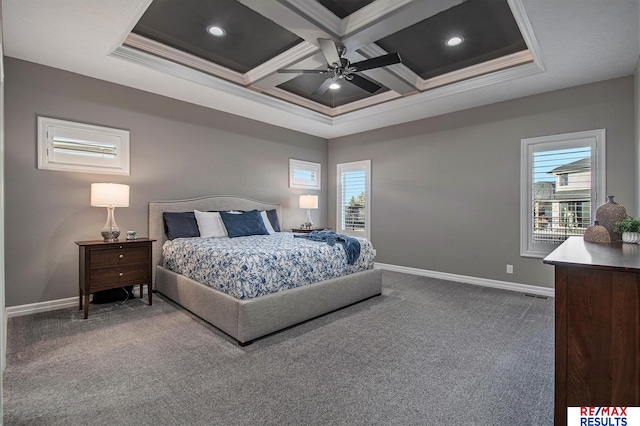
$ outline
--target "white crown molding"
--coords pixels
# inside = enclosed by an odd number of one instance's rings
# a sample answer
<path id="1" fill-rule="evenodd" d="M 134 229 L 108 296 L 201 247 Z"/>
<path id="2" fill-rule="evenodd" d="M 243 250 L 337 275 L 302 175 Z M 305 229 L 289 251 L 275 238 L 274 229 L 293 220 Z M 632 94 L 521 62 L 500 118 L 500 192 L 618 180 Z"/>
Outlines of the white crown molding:
<path id="1" fill-rule="evenodd" d="M 124 44 L 128 36 L 130 35 L 134 28 L 153 1 L 154 0 L 141 0 L 135 12 L 131 16 L 129 20 L 127 25 L 122 28 L 121 35 L 112 46 L 109 51 L 114 51 L 120 46 Z"/>
<path id="2" fill-rule="evenodd" d="M 390 109 L 397 110 L 408 108 L 416 109 L 435 100 L 440 99 L 515 79 L 531 76 L 543 72 L 536 64 L 531 62 L 514 68 L 510 68 L 486 75 L 429 90 L 414 95 L 401 98 L 393 101 L 392 105 L 378 105 L 337 117 L 333 121 L 334 125 L 344 125 L 348 124 L 352 121 L 365 119 L 388 113 Z"/>
<path id="3" fill-rule="evenodd" d="M 417 88 L 421 91 L 423 91 L 450 84 L 469 79 L 482 75 L 522 65 L 533 61 L 533 57 L 528 50 L 525 50 L 508 55 L 478 64 L 474 65 L 442 75 L 431 78 L 427 80 L 422 80 L 417 84 Z M 504 77 L 509 78 L 506 73 Z"/>
<path id="4" fill-rule="evenodd" d="M 262 92 L 271 96 L 276 97 L 282 100 L 294 103 L 299 105 L 302 107 L 307 108 L 325 115 L 328 116 L 333 116 L 333 108 L 324 105 L 310 100 L 297 95 L 291 92 L 281 89 L 277 87 L 265 89 Z"/>
<path id="5" fill-rule="evenodd" d="M 372 96 L 337 107 L 333 108 L 332 116 L 336 116 L 348 113 L 379 104 L 397 99 L 402 96 L 392 90 L 388 90 L 377 95 Z"/>
<path id="6" fill-rule="evenodd" d="M 327 116 L 297 105 L 264 95 L 259 91 L 244 87 L 174 62 L 164 59 L 143 51 L 126 46 L 121 46 L 109 55 L 137 64 L 145 66 L 157 71 L 171 75 L 217 90 L 263 105 L 273 107 L 290 114 L 314 121 L 323 124 L 332 124 L 332 119 Z"/>
<path id="7" fill-rule="evenodd" d="M 494 280 L 460 275 L 427 270 L 381 263 L 376 262 L 374 268 L 388 271 L 397 272 L 420 276 L 423 276 L 462 283 L 494 288 L 547 297 L 555 297 L 555 289 L 551 288 Z"/>
<path id="8" fill-rule="evenodd" d="M 508 4 L 511 10 L 515 20 L 523 37 L 534 62 L 542 71 L 546 71 L 546 67 L 544 63 L 540 52 L 540 48 L 521 0 L 508 0 Z"/>
<path id="9" fill-rule="evenodd" d="M 144 37 L 132 32 L 125 40 L 124 45 L 133 48 L 138 49 L 165 59 L 214 75 L 244 86 L 250 83 L 245 75 L 234 71 L 209 61 L 171 47 L 153 40 Z"/>
<path id="10" fill-rule="evenodd" d="M 402 96 L 397 93 L 390 90 L 374 96 L 368 97 L 364 99 L 333 108 L 310 100 L 279 88 L 276 87 L 263 90 L 264 93 L 283 100 L 295 103 L 306 108 L 313 110 L 331 117 L 333 117 L 396 99 Z"/>

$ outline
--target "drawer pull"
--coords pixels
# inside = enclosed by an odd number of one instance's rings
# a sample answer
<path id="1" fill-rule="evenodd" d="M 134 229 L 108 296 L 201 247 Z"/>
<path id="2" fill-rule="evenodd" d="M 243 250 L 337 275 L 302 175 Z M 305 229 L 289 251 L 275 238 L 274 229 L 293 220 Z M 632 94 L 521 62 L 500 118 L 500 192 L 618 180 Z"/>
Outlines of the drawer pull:
<path id="1" fill-rule="evenodd" d="M 120 272 L 119 275 L 121 277 L 125 274 L 122 272 Z"/>
<path id="2" fill-rule="evenodd" d="M 120 259 L 124 258 L 124 256 L 125 255 L 121 254 L 119 256 Z"/>

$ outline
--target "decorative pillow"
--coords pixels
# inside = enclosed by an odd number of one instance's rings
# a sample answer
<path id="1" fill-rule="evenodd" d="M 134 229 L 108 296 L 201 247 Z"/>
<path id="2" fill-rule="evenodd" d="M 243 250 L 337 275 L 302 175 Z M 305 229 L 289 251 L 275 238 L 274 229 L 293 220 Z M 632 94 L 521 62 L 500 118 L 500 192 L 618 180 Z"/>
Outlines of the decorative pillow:
<path id="1" fill-rule="evenodd" d="M 275 233 L 275 231 L 272 226 L 265 210 L 260 212 L 263 222 L 263 223 L 269 235 L 271 235 Z"/>
<path id="2" fill-rule="evenodd" d="M 205 212 L 194 210 L 195 216 L 199 230 L 199 235 L 201 238 L 214 237 L 227 237 L 227 232 L 221 218 L 220 212 Z"/>
<path id="3" fill-rule="evenodd" d="M 188 238 L 197 237 L 200 235 L 197 222 L 195 217 L 194 212 L 164 212 L 163 217 L 165 228 L 165 233 L 170 241 L 176 238 Z"/>
<path id="4" fill-rule="evenodd" d="M 219 212 L 229 237 L 236 237 L 254 235 L 268 235 L 268 232 L 264 225 L 262 217 L 258 210 L 251 210 L 253 211 L 244 212 L 240 214 L 236 214 L 225 212 Z"/>
<path id="5" fill-rule="evenodd" d="M 267 216 L 272 227 L 275 232 L 281 232 L 281 230 L 278 219 L 277 212 L 275 209 L 270 210 L 266 211 Z"/>

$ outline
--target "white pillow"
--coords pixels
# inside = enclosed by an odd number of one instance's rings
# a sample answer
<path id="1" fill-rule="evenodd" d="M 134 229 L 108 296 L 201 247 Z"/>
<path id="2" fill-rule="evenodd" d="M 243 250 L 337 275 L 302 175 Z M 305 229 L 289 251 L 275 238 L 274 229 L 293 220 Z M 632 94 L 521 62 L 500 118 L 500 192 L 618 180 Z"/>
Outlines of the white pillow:
<path id="1" fill-rule="evenodd" d="M 219 212 L 205 212 L 194 210 L 194 212 L 198 226 L 200 235 L 201 238 L 214 237 L 229 237 Z"/>
<path id="2" fill-rule="evenodd" d="M 263 220 L 264 224 L 265 227 L 268 232 L 269 235 L 275 234 L 275 230 L 274 230 L 268 217 L 266 211 L 261 211 L 261 216 Z"/>

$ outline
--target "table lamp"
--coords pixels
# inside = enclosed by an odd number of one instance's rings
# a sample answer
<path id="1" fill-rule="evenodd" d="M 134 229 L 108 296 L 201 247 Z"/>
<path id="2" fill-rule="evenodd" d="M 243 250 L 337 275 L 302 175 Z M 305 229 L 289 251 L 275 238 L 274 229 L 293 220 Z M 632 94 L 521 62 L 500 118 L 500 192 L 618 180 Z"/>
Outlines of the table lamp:
<path id="1" fill-rule="evenodd" d="M 311 209 L 318 209 L 318 195 L 301 195 L 299 198 L 299 208 L 307 208 L 307 216 L 305 226 L 307 229 L 311 229 L 313 225 L 310 212 Z"/>
<path id="2" fill-rule="evenodd" d="M 106 183 L 93 183 L 91 186 L 91 206 L 103 207 L 107 207 L 107 220 L 101 232 L 105 241 L 117 241 L 120 234 L 120 230 L 115 220 L 114 211 L 115 207 L 129 207 L 129 185 Z"/>

